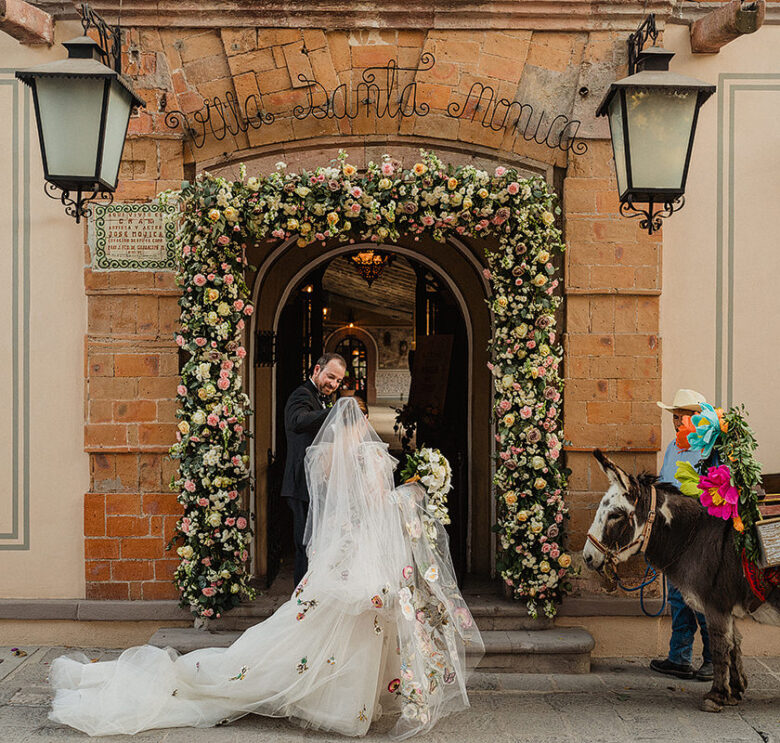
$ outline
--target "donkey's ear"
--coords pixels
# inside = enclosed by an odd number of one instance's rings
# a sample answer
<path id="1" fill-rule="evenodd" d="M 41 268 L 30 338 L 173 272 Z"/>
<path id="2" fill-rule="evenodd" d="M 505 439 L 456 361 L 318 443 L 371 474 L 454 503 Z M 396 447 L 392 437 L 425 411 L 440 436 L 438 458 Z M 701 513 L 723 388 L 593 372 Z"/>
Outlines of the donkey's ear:
<path id="1" fill-rule="evenodd" d="M 630 478 L 625 472 L 608 457 L 604 453 L 603 451 L 597 448 L 593 453 L 603 471 L 606 475 L 610 483 L 619 485 L 626 493 L 630 488 Z"/>

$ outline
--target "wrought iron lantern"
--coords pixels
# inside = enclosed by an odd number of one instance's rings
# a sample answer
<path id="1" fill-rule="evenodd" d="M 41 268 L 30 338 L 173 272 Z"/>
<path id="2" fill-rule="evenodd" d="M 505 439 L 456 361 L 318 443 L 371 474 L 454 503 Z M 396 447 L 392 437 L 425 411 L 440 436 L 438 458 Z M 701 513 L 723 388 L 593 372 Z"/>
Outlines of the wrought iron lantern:
<path id="1" fill-rule="evenodd" d="M 75 217 L 77 223 L 90 213 L 89 203 L 98 197 L 112 199 L 118 180 L 119 169 L 131 112 L 145 103 L 134 92 L 130 83 L 121 73 L 121 39 L 119 27 L 110 27 L 86 5 L 81 6 L 84 35 L 63 43 L 68 52 L 68 58 L 16 72 L 16 77 L 32 88 L 45 180 L 45 191 L 51 198 L 59 198 L 69 216 Z M 96 28 L 101 44 L 86 35 L 90 28 Z M 104 60 L 113 64 L 110 68 Z"/>
<path id="2" fill-rule="evenodd" d="M 393 257 L 392 253 L 387 253 L 371 249 L 368 249 L 357 252 L 349 257 L 370 288 L 374 281 L 380 277 L 386 267 L 391 264 Z"/>
<path id="3" fill-rule="evenodd" d="M 644 49 L 644 44 L 650 37 L 655 44 L 658 34 L 655 24 L 655 16 L 651 14 L 629 38 L 629 76 L 611 85 L 597 111 L 597 116 L 608 116 L 619 192 L 621 215 L 631 218 L 641 217 L 640 226 L 651 234 L 661 228 L 661 220 L 684 206 L 684 194 L 699 109 L 716 90 L 714 85 L 669 71 L 669 62 L 675 53 L 656 46 Z"/>

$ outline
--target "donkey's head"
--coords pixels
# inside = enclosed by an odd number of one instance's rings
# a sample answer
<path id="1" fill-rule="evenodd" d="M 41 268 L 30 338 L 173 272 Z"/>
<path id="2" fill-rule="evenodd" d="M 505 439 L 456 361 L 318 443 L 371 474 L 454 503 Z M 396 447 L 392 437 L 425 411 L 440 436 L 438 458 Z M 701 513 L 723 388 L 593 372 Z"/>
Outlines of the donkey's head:
<path id="1" fill-rule="evenodd" d="M 644 518 L 639 518 L 637 506 L 640 499 L 641 487 L 640 481 L 628 474 L 612 461 L 600 450 L 596 448 L 594 455 L 609 480 L 609 487 L 602 499 L 588 533 L 589 537 L 583 549 L 583 558 L 586 565 L 595 570 L 601 570 L 607 557 L 601 548 L 605 548 L 612 553 L 613 558 L 621 563 L 640 550 L 639 540 L 644 524 Z"/>

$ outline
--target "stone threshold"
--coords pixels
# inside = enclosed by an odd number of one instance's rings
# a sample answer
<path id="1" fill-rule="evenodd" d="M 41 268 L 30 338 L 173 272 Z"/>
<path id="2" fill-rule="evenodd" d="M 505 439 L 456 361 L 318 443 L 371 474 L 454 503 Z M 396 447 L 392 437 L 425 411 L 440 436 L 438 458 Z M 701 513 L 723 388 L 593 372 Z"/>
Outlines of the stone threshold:
<path id="1" fill-rule="evenodd" d="M 0 599 L 0 620 L 60 620 L 83 621 L 192 621 L 192 614 L 172 600 L 138 601 L 71 599 L 7 599 Z M 612 596 L 569 597 L 560 608 L 558 615 L 562 617 L 598 616 L 609 617 L 621 616 L 632 617 L 643 616 L 638 599 Z M 483 598 L 473 609 L 475 614 L 514 616 L 526 615 L 523 606 L 497 598 L 493 601 Z M 265 596 L 253 603 L 268 604 L 268 615 L 287 598 Z M 656 613 L 661 605 L 660 598 L 645 599 L 645 607 L 649 613 Z M 254 615 L 248 603 L 233 610 L 228 616 Z"/>

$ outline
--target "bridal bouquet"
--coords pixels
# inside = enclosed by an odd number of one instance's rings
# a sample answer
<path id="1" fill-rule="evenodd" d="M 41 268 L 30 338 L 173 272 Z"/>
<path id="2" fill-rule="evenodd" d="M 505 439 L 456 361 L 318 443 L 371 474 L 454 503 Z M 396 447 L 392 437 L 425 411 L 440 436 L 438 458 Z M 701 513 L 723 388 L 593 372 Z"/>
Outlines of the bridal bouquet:
<path id="1" fill-rule="evenodd" d="M 445 525 L 451 523 L 447 506 L 447 494 L 452 488 L 452 471 L 449 462 L 439 450 L 423 447 L 408 455 L 401 475 L 403 481 L 415 480 L 420 481 L 427 491 L 428 497 L 427 509 L 429 514 Z"/>

